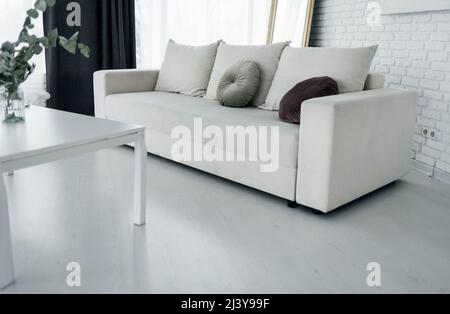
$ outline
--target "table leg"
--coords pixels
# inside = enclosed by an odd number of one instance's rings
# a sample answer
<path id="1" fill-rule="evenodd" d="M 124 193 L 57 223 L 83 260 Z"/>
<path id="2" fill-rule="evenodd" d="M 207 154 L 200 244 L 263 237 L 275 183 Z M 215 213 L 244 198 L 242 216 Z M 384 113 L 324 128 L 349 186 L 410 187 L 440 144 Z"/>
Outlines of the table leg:
<path id="1" fill-rule="evenodd" d="M 12 252 L 11 233 L 10 224 L 7 195 L 3 176 L 3 172 L 0 165 L 0 289 L 4 288 L 14 281 L 13 257 Z"/>
<path id="2" fill-rule="evenodd" d="M 147 174 L 146 169 L 147 155 L 147 151 L 145 141 L 145 133 L 141 131 L 135 144 L 135 167 L 134 194 L 134 224 L 140 226 L 144 225 L 146 221 L 146 184 Z"/>

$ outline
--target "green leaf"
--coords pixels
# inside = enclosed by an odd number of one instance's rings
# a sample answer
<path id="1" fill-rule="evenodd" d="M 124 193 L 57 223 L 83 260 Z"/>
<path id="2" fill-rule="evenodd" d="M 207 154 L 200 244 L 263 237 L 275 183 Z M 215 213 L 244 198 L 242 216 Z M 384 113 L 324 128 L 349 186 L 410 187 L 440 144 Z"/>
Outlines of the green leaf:
<path id="1" fill-rule="evenodd" d="M 29 40 L 29 35 L 27 29 L 23 29 L 19 35 L 19 42 L 28 42 Z"/>
<path id="2" fill-rule="evenodd" d="M 3 51 L 9 53 L 14 53 L 15 47 L 15 45 L 10 42 L 6 42 L 2 44 L 1 49 Z"/>
<path id="3" fill-rule="evenodd" d="M 49 43 L 49 47 L 55 47 L 57 43 L 58 39 L 58 29 L 56 28 L 51 31 L 50 31 L 46 37 L 48 39 Z"/>
<path id="4" fill-rule="evenodd" d="M 44 37 L 40 39 L 41 44 L 45 47 L 43 48 L 48 48 L 50 47 L 49 40 L 48 38 Z"/>
<path id="5" fill-rule="evenodd" d="M 5 71 L 7 71 L 7 68 L 5 62 L 2 60 L 0 63 L 0 74 L 1 74 Z"/>
<path id="6" fill-rule="evenodd" d="M 81 54 L 86 58 L 90 58 L 91 49 L 87 45 L 80 43 L 79 42 L 78 47 L 79 49 Z"/>
<path id="7" fill-rule="evenodd" d="M 37 36 L 35 35 L 31 35 L 29 38 L 28 42 L 31 44 L 35 44 L 35 43 L 39 42 L 39 40 Z"/>
<path id="8" fill-rule="evenodd" d="M 23 28 L 28 28 L 28 26 L 32 24 L 32 21 L 30 17 L 28 17 L 30 16 L 26 17 L 25 22 L 24 20 Z"/>
<path id="9" fill-rule="evenodd" d="M 69 40 L 78 41 L 79 33 L 80 32 L 77 32 L 73 34 L 69 39 Z"/>
<path id="10" fill-rule="evenodd" d="M 27 12 L 28 17 L 30 17 L 34 19 L 38 18 L 39 16 L 39 12 L 35 9 L 29 9 Z"/>
<path id="11" fill-rule="evenodd" d="M 38 55 L 43 51 L 43 49 L 40 45 L 36 45 L 33 50 L 33 54 Z"/>
<path id="12" fill-rule="evenodd" d="M 45 12 L 47 8 L 47 4 L 46 0 L 37 0 L 34 5 L 35 9 L 36 9 L 40 11 Z"/>
<path id="13" fill-rule="evenodd" d="M 70 53 L 72 54 L 76 54 L 77 43 L 75 40 L 64 38 L 66 37 L 60 36 L 59 37 L 59 42 L 60 46 Z"/>
<path id="14" fill-rule="evenodd" d="M 56 0 L 46 0 L 47 4 L 49 7 L 53 7 L 56 3 Z"/>

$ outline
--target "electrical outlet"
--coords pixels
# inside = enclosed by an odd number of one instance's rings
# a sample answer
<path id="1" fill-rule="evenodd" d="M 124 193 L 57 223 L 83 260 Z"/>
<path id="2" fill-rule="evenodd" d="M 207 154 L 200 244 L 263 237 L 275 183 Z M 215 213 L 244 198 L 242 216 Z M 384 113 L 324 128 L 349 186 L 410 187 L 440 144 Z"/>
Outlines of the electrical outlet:
<path id="1" fill-rule="evenodd" d="M 427 128 L 423 128 L 422 131 L 422 135 L 427 138 L 436 140 L 438 137 L 438 130 L 436 129 Z"/>

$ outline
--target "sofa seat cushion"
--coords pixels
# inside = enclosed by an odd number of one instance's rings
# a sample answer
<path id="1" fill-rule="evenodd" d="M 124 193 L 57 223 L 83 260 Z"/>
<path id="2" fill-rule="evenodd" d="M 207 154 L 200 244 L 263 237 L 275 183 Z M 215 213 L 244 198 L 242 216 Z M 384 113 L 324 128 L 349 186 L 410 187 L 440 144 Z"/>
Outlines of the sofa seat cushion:
<path id="1" fill-rule="evenodd" d="M 279 145 L 280 149 L 279 160 L 279 165 L 291 168 L 297 168 L 297 164 L 299 133 L 299 126 L 285 123 L 280 121 L 277 112 L 261 110 L 254 107 L 238 109 L 220 106 L 218 102 L 214 100 L 164 92 L 145 92 L 141 93 L 118 94 L 106 97 L 105 112 L 108 119 L 129 123 L 141 124 L 152 130 L 170 135 L 176 126 L 187 126 L 193 135 L 195 118 L 202 118 L 203 128 L 213 125 L 218 127 L 225 133 L 226 126 L 279 126 Z M 225 147 L 229 151 L 234 148 Z M 204 143 L 209 141 L 204 139 Z"/>

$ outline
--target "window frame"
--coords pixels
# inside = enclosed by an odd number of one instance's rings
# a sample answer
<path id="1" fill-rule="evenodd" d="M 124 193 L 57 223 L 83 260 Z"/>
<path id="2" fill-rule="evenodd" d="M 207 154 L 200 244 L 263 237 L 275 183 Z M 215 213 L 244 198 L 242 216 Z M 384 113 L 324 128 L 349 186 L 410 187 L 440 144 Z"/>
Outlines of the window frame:
<path id="1" fill-rule="evenodd" d="M 305 20 L 305 24 L 304 31 L 302 35 L 302 47 L 308 47 L 309 45 L 313 16 L 314 12 L 315 0 L 308 0 L 307 7 L 307 11 Z M 267 44 L 272 44 L 275 30 L 277 15 L 278 4 L 278 0 L 272 0 L 271 4 L 267 35 Z"/>

